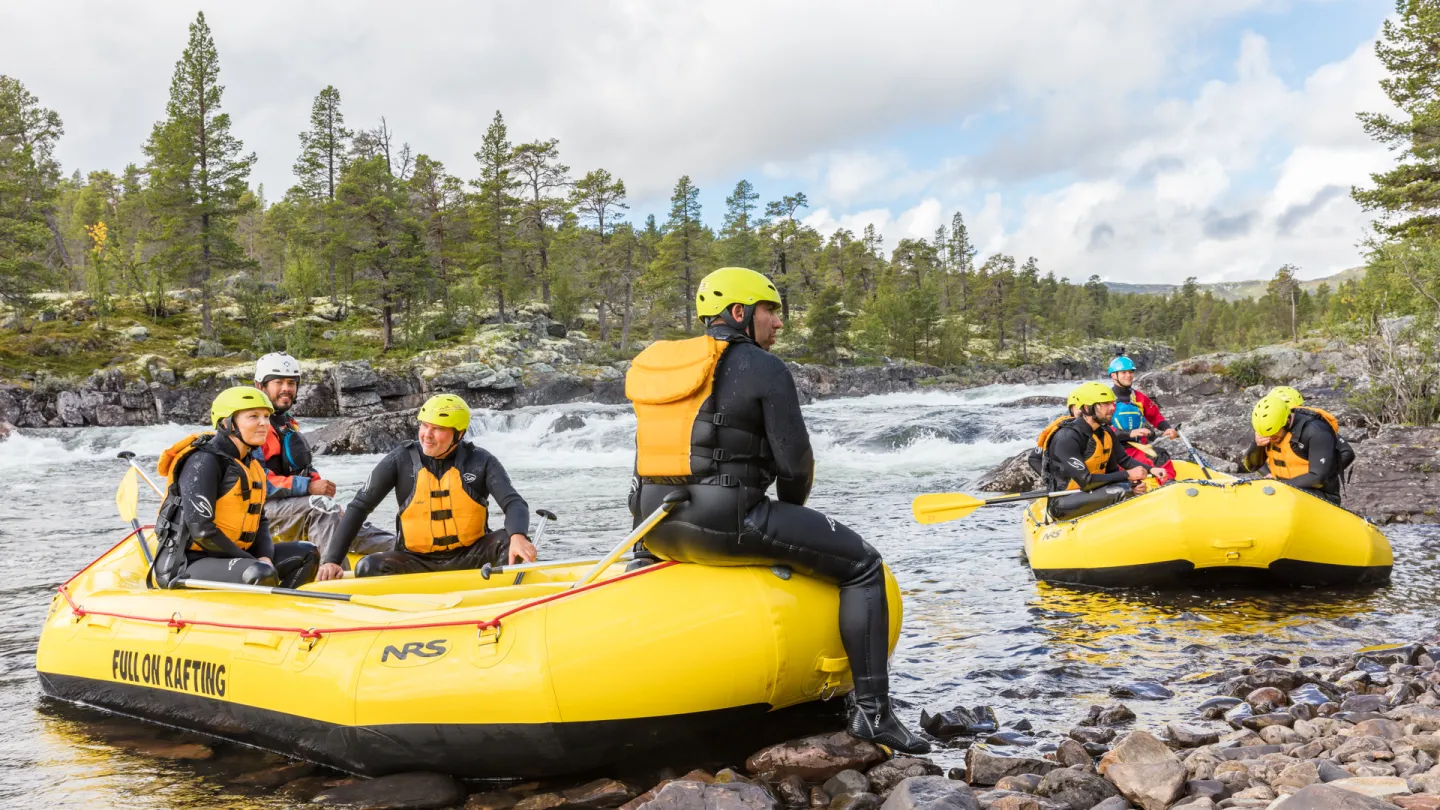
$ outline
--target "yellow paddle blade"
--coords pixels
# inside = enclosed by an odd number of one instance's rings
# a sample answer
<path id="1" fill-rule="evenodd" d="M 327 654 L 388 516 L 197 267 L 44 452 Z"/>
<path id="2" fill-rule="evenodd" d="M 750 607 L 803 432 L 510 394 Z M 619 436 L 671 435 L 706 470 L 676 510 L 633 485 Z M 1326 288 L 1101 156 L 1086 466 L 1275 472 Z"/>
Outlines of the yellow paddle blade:
<path id="1" fill-rule="evenodd" d="M 130 467 L 121 482 L 116 494 L 116 505 L 120 515 L 125 522 L 129 523 L 135 521 L 137 516 L 138 492 L 138 480 L 137 471 L 134 467 Z"/>
<path id="2" fill-rule="evenodd" d="M 391 610 L 417 612 L 439 610 L 455 607 L 461 601 L 459 596 L 454 594 L 384 594 L 380 595 L 362 594 L 353 594 L 350 599 L 351 603 Z"/>
<path id="3" fill-rule="evenodd" d="M 1136 449 L 1151 458 L 1155 458 L 1157 455 L 1156 450 L 1148 445 L 1133 442 L 1127 442 L 1129 447 Z"/>
<path id="4" fill-rule="evenodd" d="M 986 503 L 983 500 L 960 493 L 936 493 L 922 495 L 915 498 L 912 504 L 912 512 L 916 521 L 922 524 L 934 524 L 959 519 L 967 516 Z"/>

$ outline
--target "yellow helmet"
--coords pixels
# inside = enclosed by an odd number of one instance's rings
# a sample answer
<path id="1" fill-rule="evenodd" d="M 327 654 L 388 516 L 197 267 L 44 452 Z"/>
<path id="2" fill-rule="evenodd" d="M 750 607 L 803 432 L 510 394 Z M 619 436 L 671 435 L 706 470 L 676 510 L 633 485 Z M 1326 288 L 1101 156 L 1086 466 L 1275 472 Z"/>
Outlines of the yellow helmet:
<path id="1" fill-rule="evenodd" d="M 1299 407 L 1304 405 L 1304 397 L 1297 389 L 1287 386 L 1279 386 L 1274 388 L 1269 392 L 1268 396 L 1275 396 L 1284 400 L 1292 408 Z"/>
<path id="2" fill-rule="evenodd" d="M 211 426 L 217 428 L 222 420 L 231 417 L 235 412 L 258 408 L 263 408 L 273 413 L 275 408 L 265 393 L 251 386 L 235 386 L 222 391 L 213 401 L 211 409 Z"/>
<path id="3" fill-rule="evenodd" d="M 459 396 L 452 394 L 440 394 L 431 397 L 421 407 L 418 414 L 418 420 L 429 424 L 456 429 L 460 434 L 464 434 L 470 425 L 471 413 L 468 404 Z"/>
<path id="4" fill-rule="evenodd" d="M 780 304 L 780 294 L 771 280 L 764 275 L 749 269 L 737 267 L 725 267 L 711 272 L 701 281 L 696 293 L 696 311 L 700 317 L 710 317 L 719 315 L 729 306 L 737 303 L 749 306 L 765 301 Z"/>
<path id="5" fill-rule="evenodd" d="M 1281 432 L 1285 427 L 1289 419 L 1291 411 L 1291 405 L 1283 396 L 1272 393 L 1259 400 L 1252 410 L 1252 425 L 1256 434 L 1260 436 L 1273 436 Z"/>
<path id="6" fill-rule="evenodd" d="M 1085 382 L 1071 391 L 1066 401 L 1067 406 L 1074 406 L 1089 407 L 1100 403 L 1116 401 L 1116 397 L 1111 387 L 1099 382 Z"/>

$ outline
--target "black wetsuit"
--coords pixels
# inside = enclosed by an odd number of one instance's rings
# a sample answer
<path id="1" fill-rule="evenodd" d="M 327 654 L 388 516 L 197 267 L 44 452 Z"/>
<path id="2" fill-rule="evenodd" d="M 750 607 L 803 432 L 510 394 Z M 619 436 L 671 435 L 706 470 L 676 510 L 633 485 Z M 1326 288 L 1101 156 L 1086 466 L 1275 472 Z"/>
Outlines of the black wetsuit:
<path id="1" fill-rule="evenodd" d="M 1291 486 L 1305 490 L 1337 505 L 1341 505 L 1341 485 L 1342 459 L 1348 453 L 1353 460 L 1353 452 L 1323 418 L 1297 408 L 1293 412 L 1293 420 L 1289 434 L 1289 442 L 1296 455 L 1308 462 L 1308 472 L 1289 479 L 1277 478 Z M 1251 443 L 1241 461 L 1241 468 L 1247 472 L 1253 472 L 1267 466 L 1266 449 Z"/>
<path id="2" fill-rule="evenodd" d="M 730 344 L 716 366 L 711 400 L 714 411 L 724 415 L 726 424 L 743 427 L 765 438 L 761 454 L 743 463 L 749 472 L 737 474 L 739 485 L 715 483 L 687 484 L 691 499 L 652 529 L 643 544 L 648 550 L 663 558 L 713 565 L 786 565 L 797 571 L 840 586 L 840 635 L 852 668 L 857 695 L 887 695 L 888 609 L 881 556 L 852 529 L 803 505 L 813 485 L 814 458 L 793 378 L 785 363 L 730 326 L 717 323 L 707 333 Z M 675 485 L 647 481 L 635 476 L 629 505 L 637 523 L 656 509 Z M 777 499 L 766 496 L 773 482 Z"/>
<path id="3" fill-rule="evenodd" d="M 421 463 L 438 481 L 456 465 L 467 480 L 465 489 L 477 503 L 484 505 L 492 496 L 504 512 L 504 528 L 485 535 L 471 545 L 452 550 L 418 553 L 405 549 L 403 536 L 394 550 L 366 555 L 356 566 L 356 577 L 481 568 L 485 563 L 504 564 L 511 534 L 528 534 L 529 507 L 513 486 L 502 464 L 486 450 L 463 440 L 454 451 L 439 459 L 418 453 Z M 402 512 L 411 499 L 416 479 L 412 448 L 418 449 L 418 443 L 412 441 L 400 445 L 383 458 L 371 472 L 365 484 L 346 508 L 335 542 L 324 550 L 324 562 L 338 564 L 368 516 L 393 489 Z M 401 534 L 400 515 L 397 515 L 396 533 Z"/>
<path id="4" fill-rule="evenodd" d="M 1127 455 L 1116 433 L 1107 424 L 1093 428 L 1081 417 L 1075 417 L 1061 426 L 1048 441 L 1044 465 L 1047 487 L 1053 491 L 1066 489 L 1072 481 L 1082 490 L 1075 494 L 1050 499 L 1048 507 L 1051 517 L 1063 520 L 1075 518 L 1119 502 L 1133 493 L 1126 470 L 1145 465 Z M 1110 433 L 1111 451 L 1103 473 L 1091 473 L 1085 461 L 1097 451 L 1097 437 L 1105 432 Z"/>
<path id="5" fill-rule="evenodd" d="M 228 435 L 219 432 L 202 448 L 198 448 L 185 458 L 177 481 L 179 492 L 179 517 L 172 537 L 168 538 L 157 555 L 156 572 L 163 586 L 181 575 L 196 579 L 293 587 L 313 580 L 318 566 L 318 552 L 311 543 L 273 543 L 267 523 L 262 514 L 253 541 L 248 548 L 242 549 L 219 529 L 213 520 L 214 506 L 221 493 L 229 493 L 243 474 L 237 462 L 245 458 Z M 180 566 L 174 554 L 183 548 L 184 565 Z M 189 550 L 191 543 L 200 545 L 204 551 Z M 261 562 L 261 558 L 271 559 L 273 566 Z"/>

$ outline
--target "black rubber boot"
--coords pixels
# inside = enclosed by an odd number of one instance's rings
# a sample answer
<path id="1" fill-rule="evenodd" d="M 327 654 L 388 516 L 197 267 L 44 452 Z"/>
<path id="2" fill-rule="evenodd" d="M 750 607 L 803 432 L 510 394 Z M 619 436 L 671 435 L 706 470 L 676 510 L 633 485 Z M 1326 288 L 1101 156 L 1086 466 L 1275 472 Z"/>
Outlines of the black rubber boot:
<path id="1" fill-rule="evenodd" d="M 852 695 L 848 716 L 847 731 L 854 736 L 902 753 L 911 754 L 925 754 L 931 751 L 930 743 L 907 729 L 894 714 L 889 698 L 884 696 L 872 696 L 856 697 Z"/>

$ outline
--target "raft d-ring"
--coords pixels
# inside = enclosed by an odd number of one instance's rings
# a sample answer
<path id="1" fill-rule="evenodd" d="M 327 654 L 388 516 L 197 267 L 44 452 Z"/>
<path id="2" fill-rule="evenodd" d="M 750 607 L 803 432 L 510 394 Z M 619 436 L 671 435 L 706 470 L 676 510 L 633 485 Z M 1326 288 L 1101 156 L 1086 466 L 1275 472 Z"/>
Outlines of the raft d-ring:
<path id="1" fill-rule="evenodd" d="M 828 701 L 833 698 L 838 691 L 840 684 L 837 682 L 826 681 L 822 685 L 818 698 L 822 701 Z"/>
<path id="2" fill-rule="evenodd" d="M 321 635 L 316 628 L 312 627 L 300 634 L 300 639 L 299 643 L 306 652 L 313 650 L 320 639 Z"/>
<path id="3" fill-rule="evenodd" d="M 494 644 L 498 644 L 500 637 L 500 630 L 501 626 L 497 623 L 492 625 L 479 625 L 477 636 L 478 643 L 483 645 Z"/>
<path id="4" fill-rule="evenodd" d="M 185 623 L 180 613 L 177 612 L 172 615 L 166 625 L 174 632 L 178 633 L 185 627 Z"/>

